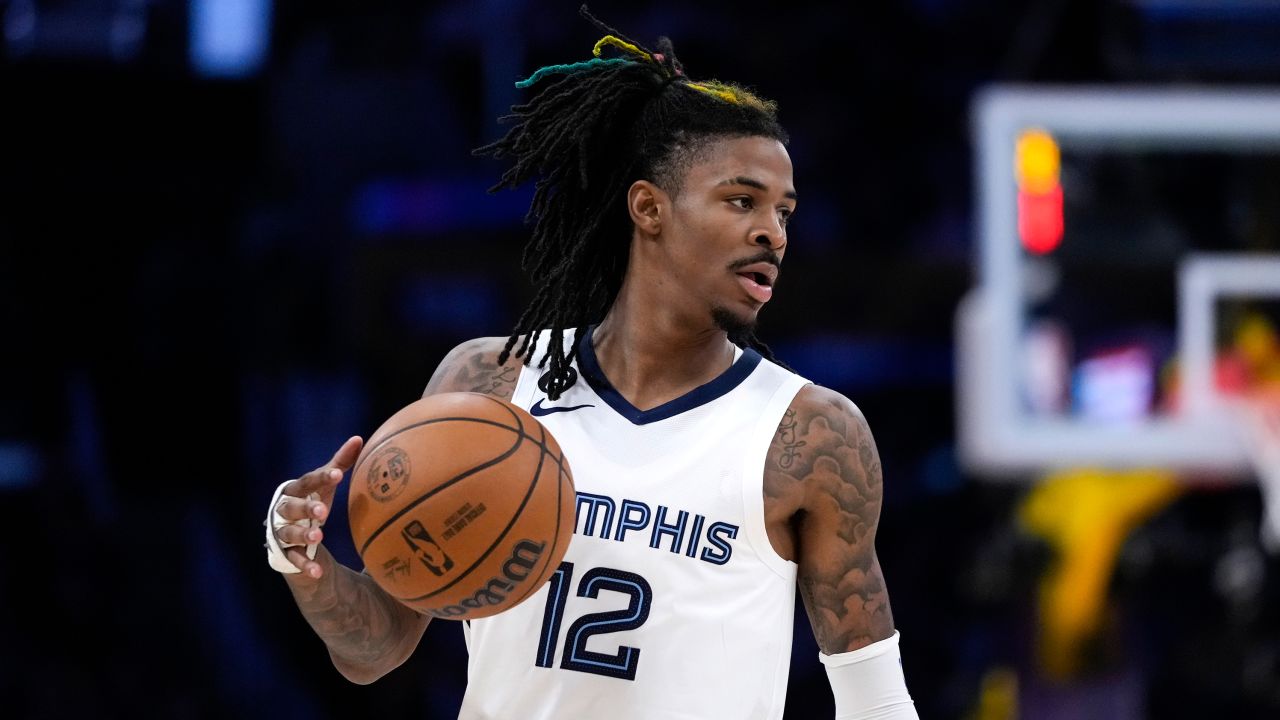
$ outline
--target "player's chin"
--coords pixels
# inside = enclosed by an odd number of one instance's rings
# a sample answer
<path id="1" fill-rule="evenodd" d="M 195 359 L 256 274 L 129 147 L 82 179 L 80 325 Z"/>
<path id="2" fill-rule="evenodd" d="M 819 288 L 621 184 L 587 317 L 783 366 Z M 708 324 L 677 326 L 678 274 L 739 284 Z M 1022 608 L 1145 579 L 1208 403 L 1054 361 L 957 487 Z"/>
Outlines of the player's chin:
<path id="1" fill-rule="evenodd" d="M 749 305 L 742 303 L 736 303 L 731 305 L 715 306 L 712 310 L 712 317 L 717 327 L 727 333 L 731 341 L 736 343 L 752 334 L 756 327 L 758 313 L 761 306 L 760 302 Z"/>

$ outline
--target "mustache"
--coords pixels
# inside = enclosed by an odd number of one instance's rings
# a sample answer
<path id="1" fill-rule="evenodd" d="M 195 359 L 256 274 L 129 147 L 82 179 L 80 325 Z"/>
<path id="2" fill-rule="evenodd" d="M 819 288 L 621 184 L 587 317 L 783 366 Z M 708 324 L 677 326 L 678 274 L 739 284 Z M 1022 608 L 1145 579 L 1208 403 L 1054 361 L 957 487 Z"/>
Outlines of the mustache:
<path id="1" fill-rule="evenodd" d="M 770 250 L 762 250 L 761 252 L 749 257 L 737 260 L 731 263 L 727 268 L 731 270 L 735 270 L 757 263 L 766 262 L 780 268 L 780 259 L 777 254 Z"/>

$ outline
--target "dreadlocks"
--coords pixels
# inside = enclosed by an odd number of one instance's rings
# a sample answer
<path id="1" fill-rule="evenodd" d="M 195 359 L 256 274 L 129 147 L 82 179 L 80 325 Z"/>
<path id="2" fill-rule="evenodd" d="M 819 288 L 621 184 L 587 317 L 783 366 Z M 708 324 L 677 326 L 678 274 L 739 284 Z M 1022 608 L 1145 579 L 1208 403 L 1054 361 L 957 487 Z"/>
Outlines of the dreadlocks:
<path id="1" fill-rule="evenodd" d="M 689 80 L 667 37 L 662 37 L 653 52 L 594 18 L 583 5 L 580 13 L 605 33 L 588 61 L 542 67 L 517 87 L 543 86 L 527 104 L 517 105 L 499 121 L 514 123 L 503 139 L 477 149 L 476 154 L 515 161 L 490 191 L 516 187 L 537 175 L 534 197 L 525 220 L 534 224 L 521 263 L 539 285 L 533 300 L 518 320 L 498 360 L 505 363 L 513 353 L 529 365 L 540 331 L 550 331 L 549 348 L 537 367 L 546 369 L 538 385 L 554 401 L 578 379 L 572 364 L 587 326 L 602 319 L 620 288 L 626 268 L 632 224 L 622 199 L 635 179 L 647 179 L 675 196 L 686 171 L 715 140 L 727 137 L 765 136 L 786 143 L 787 135 L 776 120 L 776 107 L 737 85 Z M 770 349 L 750 332 L 732 339 L 774 360 Z M 573 328 L 573 342 L 565 349 L 564 333 Z M 618 55 L 603 58 L 606 48 Z"/>

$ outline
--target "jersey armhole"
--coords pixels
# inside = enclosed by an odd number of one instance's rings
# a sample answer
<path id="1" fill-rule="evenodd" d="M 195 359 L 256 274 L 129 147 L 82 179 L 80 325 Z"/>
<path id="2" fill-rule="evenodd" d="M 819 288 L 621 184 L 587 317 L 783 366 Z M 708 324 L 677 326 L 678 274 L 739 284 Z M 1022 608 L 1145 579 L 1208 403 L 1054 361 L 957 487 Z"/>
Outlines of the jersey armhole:
<path id="1" fill-rule="evenodd" d="M 748 444 L 749 450 L 745 459 L 742 473 L 745 530 L 748 541 L 764 564 L 780 577 L 789 582 L 795 582 L 797 564 L 780 556 L 769 539 L 765 520 L 763 480 L 765 464 L 772 441 L 784 414 L 791 404 L 799 390 L 811 382 L 799 376 L 789 374 L 762 408 Z"/>
<path id="2" fill-rule="evenodd" d="M 527 366 L 522 362 L 520 366 L 520 373 L 513 391 L 511 399 L 512 404 L 525 410 L 529 410 L 534 402 L 535 394 L 538 390 L 538 380 L 544 371 L 538 368 L 538 359 L 544 353 L 549 341 L 547 332 L 541 332 L 523 359 L 533 359 Z"/>
<path id="3" fill-rule="evenodd" d="M 534 393 L 537 388 L 538 371 L 536 366 L 527 367 L 522 364 L 518 378 L 511 397 L 511 403 L 517 407 L 527 410 L 532 406 Z"/>

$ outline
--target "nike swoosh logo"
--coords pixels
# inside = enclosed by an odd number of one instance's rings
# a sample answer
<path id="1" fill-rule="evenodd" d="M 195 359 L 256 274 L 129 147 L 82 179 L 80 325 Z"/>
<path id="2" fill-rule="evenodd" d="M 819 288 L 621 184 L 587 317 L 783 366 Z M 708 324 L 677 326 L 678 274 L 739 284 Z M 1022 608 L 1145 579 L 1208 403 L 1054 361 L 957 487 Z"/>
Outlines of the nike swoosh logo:
<path id="1" fill-rule="evenodd" d="M 530 408 L 530 412 L 533 416 L 538 417 L 560 412 L 568 412 L 585 408 L 595 407 L 594 405 L 586 404 L 575 406 L 561 406 L 543 407 L 542 401 L 544 400 L 540 399 Z"/>

